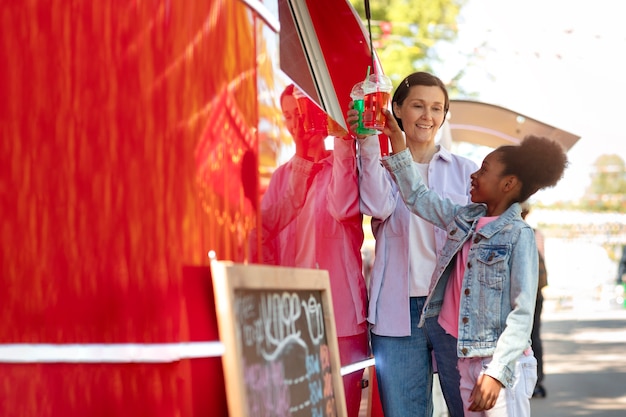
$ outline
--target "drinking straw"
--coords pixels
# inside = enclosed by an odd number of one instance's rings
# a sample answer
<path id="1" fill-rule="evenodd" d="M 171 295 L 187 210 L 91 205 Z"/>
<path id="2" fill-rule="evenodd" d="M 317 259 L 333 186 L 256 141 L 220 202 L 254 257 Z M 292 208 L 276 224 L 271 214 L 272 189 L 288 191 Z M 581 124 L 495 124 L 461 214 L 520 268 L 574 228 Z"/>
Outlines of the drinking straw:
<path id="1" fill-rule="evenodd" d="M 371 24 L 371 16 L 369 0 L 364 0 L 365 11 L 366 17 L 368 24 L 369 40 L 370 44 L 371 56 L 371 61 L 372 61 L 371 65 L 374 70 L 374 73 L 376 73 L 376 68 L 374 64 L 374 53 L 372 37 Z M 368 69 L 368 78 L 369 76 L 369 67 Z"/>

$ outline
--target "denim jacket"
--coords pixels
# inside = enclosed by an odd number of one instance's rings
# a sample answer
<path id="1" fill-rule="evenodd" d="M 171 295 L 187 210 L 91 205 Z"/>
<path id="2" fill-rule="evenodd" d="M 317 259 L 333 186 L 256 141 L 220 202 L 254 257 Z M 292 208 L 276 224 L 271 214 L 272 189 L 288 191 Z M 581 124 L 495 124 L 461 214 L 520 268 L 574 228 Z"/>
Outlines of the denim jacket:
<path id="1" fill-rule="evenodd" d="M 447 231 L 447 240 L 439 256 L 420 325 L 424 323 L 424 318 L 439 315 L 446 285 L 454 266 L 456 255 L 469 238 L 472 243 L 469 253 L 461 290 L 457 351 L 458 357 L 494 357 L 484 372 L 497 379 L 507 387 L 512 387 L 515 363 L 529 346 L 537 290 L 538 258 L 533 229 L 521 217 L 521 206 L 516 202 L 497 218 L 476 232 L 477 219 L 486 215 L 486 207 L 481 204 L 457 205 L 447 199 L 442 199 L 424 186 L 420 175 L 413 165 L 409 149 L 382 160 L 384 165 L 389 170 L 397 184 L 404 200 L 411 211 Z"/>

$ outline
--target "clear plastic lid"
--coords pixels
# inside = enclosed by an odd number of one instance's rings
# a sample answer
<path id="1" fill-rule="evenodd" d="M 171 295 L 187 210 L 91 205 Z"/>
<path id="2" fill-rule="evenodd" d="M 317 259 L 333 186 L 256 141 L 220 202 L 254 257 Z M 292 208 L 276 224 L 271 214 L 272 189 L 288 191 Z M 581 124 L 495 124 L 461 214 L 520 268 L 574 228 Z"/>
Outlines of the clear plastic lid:
<path id="1" fill-rule="evenodd" d="M 365 94 L 363 88 L 364 81 L 360 81 L 354 85 L 350 94 L 350 96 L 352 100 L 356 100 L 363 99 Z"/>
<path id="2" fill-rule="evenodd" d="M 363 89 L 365 94 L 367 94 L 378 91 L 389 92 L 392 90 L 392 84 L 390 78 L 383 74 L 371 74 L 363 83 Z"/>

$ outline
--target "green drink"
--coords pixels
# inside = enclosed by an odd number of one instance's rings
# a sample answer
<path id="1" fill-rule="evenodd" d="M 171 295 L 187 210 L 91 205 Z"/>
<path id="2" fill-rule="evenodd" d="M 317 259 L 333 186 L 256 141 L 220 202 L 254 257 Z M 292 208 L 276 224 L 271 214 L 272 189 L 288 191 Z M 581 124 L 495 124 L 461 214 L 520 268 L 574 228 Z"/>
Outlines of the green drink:
<path id="1" fill-rule="evenodd" d="M 383 74 L 376 73 L 371 75 L 363 82 L 364 98 L 364 112 L 363 123 L 366 128 L 375 129 L 382 131 L 386 124 L 386 117 L 384 111 L 387 107 L 392 87 L 391 79 Z"/>
<path id="2" fill-rule="evenodd" d="M 358 82 L 353 88 L 351 93 L 351 97 L 353 101 L 353 109 L 358 110 L 359 114 L 358 126 L 355 133 L 362 135 L 371 135 L 379 133 L 374 129 L 368 129 L 364 127 L 363 122 L 364 101 L 363 82 Z"/>

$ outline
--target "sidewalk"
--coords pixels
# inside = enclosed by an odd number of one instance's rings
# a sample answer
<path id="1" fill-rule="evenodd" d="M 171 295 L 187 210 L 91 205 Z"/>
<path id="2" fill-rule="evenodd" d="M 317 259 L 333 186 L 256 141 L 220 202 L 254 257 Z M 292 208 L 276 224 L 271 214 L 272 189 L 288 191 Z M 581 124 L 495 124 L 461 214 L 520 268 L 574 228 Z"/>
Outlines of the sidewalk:
<path id="1" fill-rule="evenodd" d="M 547 397 L 543 399 L 535 398 L 531 400 L 532 416 L 537 417 L 563 417 L 578 416 L 601 417 L 626 417 L 626 310 L 616 306 L 605 307 L 597 303 L 576 304 L 569 309 L 559 310 L 557 304 L 547 301 L 544 308 L 541 332 L 544 348 L 545 387 L 547 391 Z"/>
<path id="2" fill-rule="evenodd" d="M 531 400 L 532 417 L 626 417 L 626 309 L 614 305 L 609 307 L 598 302 L 588 301 L 582 296 L 566 307 L 559 307 L 556 301 L 546 300 L 542 317 L 542 336 L 544 348 L 545 387 L 547 391 L 547 398 L 535 398 Z M 447 416 L 444 403 L 439 392 L 435 391 L 435 412 L 433 417 L 442 417 Z M 367 388 L 364 395 L 360 417 L 367 417 Z"/>

